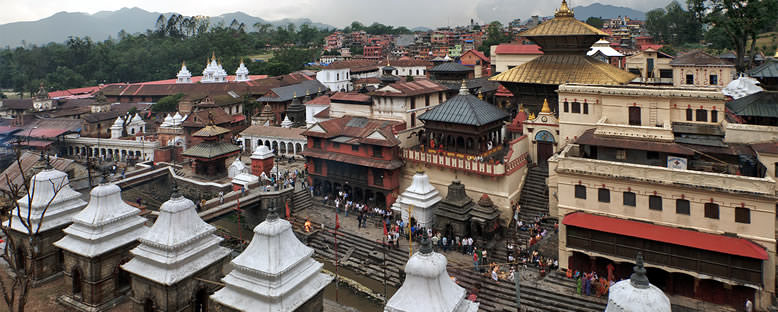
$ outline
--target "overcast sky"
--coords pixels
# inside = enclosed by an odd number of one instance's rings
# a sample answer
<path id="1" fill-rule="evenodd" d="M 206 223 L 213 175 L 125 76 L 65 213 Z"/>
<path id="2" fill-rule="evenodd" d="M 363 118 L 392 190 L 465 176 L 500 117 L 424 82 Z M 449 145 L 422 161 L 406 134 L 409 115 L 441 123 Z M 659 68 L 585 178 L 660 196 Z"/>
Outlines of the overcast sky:
<path id="1" fill-rule="evenodd" d="M 439 26 L 468 24 L 471 18 L 482 23 L 494 20 L 509 21 L 515 18 L 525 19 L 533 15 L 547 16 L 553 14 L 553 10 L 559 6 L 561 0 L 271 0 L 122 0 L 73 0 L 69 1 L 55 0 L 0 0 L 0 24 L 21 21 L 32 21 L 47 17 L 61 11 L 93 13 L 104 10 L 115 10 L 125 7 L 137 7 L 154 12 L 174 12 L 186 15 L 203 15 L 214 16 L 231 12 L 239 11 L 268 20 L 307 17 L 314 21 L 342 27 L 356 20 L 367 24 L 377 22 L 398 26 Z M 586 5 L 596 2 L 628 7 L 643 11 L 658 7 L 663 7 L 672 0 L 571 0 L 567 2 L 572 6 Z"/>

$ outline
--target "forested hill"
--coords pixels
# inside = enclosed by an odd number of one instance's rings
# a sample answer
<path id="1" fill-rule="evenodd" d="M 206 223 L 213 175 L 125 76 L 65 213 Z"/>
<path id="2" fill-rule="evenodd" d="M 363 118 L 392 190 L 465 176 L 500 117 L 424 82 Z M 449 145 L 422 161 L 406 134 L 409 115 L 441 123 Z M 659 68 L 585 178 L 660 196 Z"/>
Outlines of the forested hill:
<path id="1" fill-rule="evenodd" d="M 103 11 L 93 14 L 74 12 L 60 12 L 46 18 L 36 21 L 8 23 L 0 25 L 0 47 L 9 47 L 13 48 L 25 44 L 43 45 L 51 42 L 62 43 L 69 37 L 88 37 L 96 41 L 102 41 L 110 37 L 116 38 L 119 32 L 123 30 L 128 34 L 132 34 L 144 32 L 153 26 L 160 14 L 156 12 L 149 12 L 139 8 L 125 8 L 115 11 Z M 209 17 L 209 24 L 213 26 L 221 24 L 228 26 L 234 20 L 245 25 L 250 28 L 256 23 L 269 24 L 274 28 L 278 26 L 285 26 L 290 23 L 298 26 L 305 24 L 315 28 L 334 28 L 331 26 L 313 22 L 308 19 L 286 19 L 275 21 L 269 21 L 240 12 L 236 12 Z M 166 19 L 174 13 L 164 13 Z"/>
<path id="2" fill-rule="evenodd" d="M 594 3 L 587 6 L 579 6 L 573 8 L 576 19 L 585 20 L 590 17 L 600 17 L 604 19 L 614 18 L 626 16 L 632 19 L 641 20 L 645 20 L 646 16 L 645 12 L 632 9 L 627 7 L 608 5 L 606 4 Z"/>
<path id="3" fill-rule="evenodd" d="M 41 82 L 51 91 L 107 83 L 148 81 L 174 78 L 184 60 L 191 72 L 197 74 L 203 70 L 206 59 L 214 53 L 227 71 L 232 74 L 242 58 L 258 54 L 271 53 L 266 47 L 296 46 L 305 48 L 285 48 L 272 51 L 273 57 L 266 62 L 245 62 L 252 74 L 280 75 L 300 69 L 318 57 L 323 39 L 331 31 L 313 28 L 305 24 L 299 27 L 292 25 L 285 27 L 260 27 L 256 30 L 233 22 L 228 26 L 209 26 L 207 21 L 189 19 L 175 15 L 165 20 L 151 22 L 146 26 L 150 30 L 135 34 L 124 34 L 115 40 L 94 41 L 88 38 L 71 37 L 64 43 L 58 43 L 14 49 L 0 49 L 0 89 L 10 89 L 16 92 L 36 91 Z"/>

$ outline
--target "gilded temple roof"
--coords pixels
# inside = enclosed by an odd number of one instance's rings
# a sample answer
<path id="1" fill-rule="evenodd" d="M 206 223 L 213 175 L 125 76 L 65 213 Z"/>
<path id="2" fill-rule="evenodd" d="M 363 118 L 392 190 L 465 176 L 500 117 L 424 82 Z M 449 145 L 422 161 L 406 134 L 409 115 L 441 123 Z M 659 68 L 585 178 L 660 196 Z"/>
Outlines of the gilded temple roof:
<path id="1" fill-rule="evenodd" d="M 519 36 L 527 37 L 542 36 L 580 36 L 578 35 L 608 36 L 608 34 L 590 25 L 575 19 L 573 10 L 568 7 L 566 1 L 563 1 L 561 7 L 557 10 L 553 19 L 546 21 L 535 27 L 526 31 L 519 33 Z"/>
<path id="2" fill-rule="evenodd" d="M 614 85 L 626 84 L 638 76 L 585 55 L 556 55 L 544 54 L 531 61 L 490 78 L 493 81 L 516 83 L 557 85 L 568 83 Z"/>

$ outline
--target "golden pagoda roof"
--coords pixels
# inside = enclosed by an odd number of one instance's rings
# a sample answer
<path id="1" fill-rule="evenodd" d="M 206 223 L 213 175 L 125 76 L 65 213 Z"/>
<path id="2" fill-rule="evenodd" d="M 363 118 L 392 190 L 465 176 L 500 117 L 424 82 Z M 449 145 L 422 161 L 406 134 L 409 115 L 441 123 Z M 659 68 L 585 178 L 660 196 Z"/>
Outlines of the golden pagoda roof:
<path id="1" fill-rule="evenodd" d="M 608 34 L 595 27 L 575 19 L 573 10 L 568 7 L 566 1 L 563 0 L 560 9 L 557 10 L 553 19 L 546 21 L 535 27 L 526 31 L 519 33 L 519 36 L 527 37 L 540 36 L 575 36 L 579 35 L 596 36 L 608 36 Z"/>
<path id="2" fill-rule="evenodd" d="M 535 84 L 559 85 L 567 83 L 614 85 L 626 84 L 638 76 L 585 55 L 554 55 L 544 54 L 531 61 L 490 78 L 489 80 L 501 82 Z"/>
<path id="3" fill-rule="evenodd" d="M 213 125 L 209 125 L 205 127 L 192 134 L 192 136 L 199 137 L 211 137 L 221 135 L 230 132 L 231 130 L 221 127 Z"/>

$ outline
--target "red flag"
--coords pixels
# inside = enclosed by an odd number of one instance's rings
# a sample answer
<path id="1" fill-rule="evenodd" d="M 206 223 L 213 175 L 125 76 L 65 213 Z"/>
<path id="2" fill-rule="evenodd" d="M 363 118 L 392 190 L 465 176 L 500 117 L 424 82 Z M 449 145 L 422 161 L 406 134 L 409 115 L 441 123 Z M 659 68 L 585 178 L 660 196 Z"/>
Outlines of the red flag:
<path id="1" fill-rule="evenodd" d="M 336 230 L 340 228 L 339 218 L 337 214 L 336 215 L 336 223 L 335 228 Z"/>
<path id="2" fill-rule="evenodd" d="M 387 222 L 383 221 L 383 232 L 384 236 L 387 236 L 388 235 L 387 226 L 386 228 L 386 223 Z"/>
<path id="3" fill-rule="evenodd" d="M 285 203 L 286 215 L 286 219 L 289 220 L 291 219 L 291 215 L 288 203 L 288 199 Z"/>

